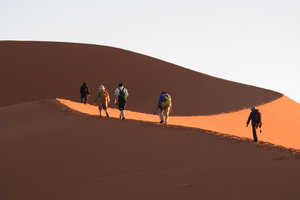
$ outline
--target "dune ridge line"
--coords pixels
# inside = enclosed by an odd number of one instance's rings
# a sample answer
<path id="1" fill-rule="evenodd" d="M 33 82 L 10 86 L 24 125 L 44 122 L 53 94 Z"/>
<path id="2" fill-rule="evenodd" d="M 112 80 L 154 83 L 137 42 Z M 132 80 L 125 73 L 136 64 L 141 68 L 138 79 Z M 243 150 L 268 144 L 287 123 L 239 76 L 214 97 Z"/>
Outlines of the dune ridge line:
<path id="1" fill-rule="evenodd" d="M 281 123 L 288 123 L 297 117 L 300 117 L 300 105 L 297 103 L 286 97 L 282 97 L 282 98 L 258 107 L 263 114 L 263 133 L 258 135 L 260 141 L 272 143 L 276 145 L 284 146 L 290 148 L 300 149 L 299 136 L 297 130 L 300 130 L 300 126 L 298 123 L 294 123 L 289 128 L 289 132 L 282 133 L 286 128 Z M 250 127 L 245 127 L 249 113 L 249 109 L 244 109 L 239 111 L 228 113 L 205 116 L 171 116 L 169 120 L 169 125 L 204 129 L 239 137 L 242 138 L 252 138 L 251 129 Z M 57 101 L 73 110 L 86 114 L 97 116 L 98 114 L 98 110 L 97 106 L 75 102 L 69 100 L 57 98 Z M 158 116 L 151 114 L 143 113 L 127 110 L 126 115 L 127 119 L 156 123 L 159 122 Z M 109 108 L 109 112 L 112 117 L 117 118 L 119 117 L 119 113 L 117 109 Z M 290 115 L 290 114 L 293 110 L 294 115 Z M 294 109 L 298 107 L 298 112 Z"/>

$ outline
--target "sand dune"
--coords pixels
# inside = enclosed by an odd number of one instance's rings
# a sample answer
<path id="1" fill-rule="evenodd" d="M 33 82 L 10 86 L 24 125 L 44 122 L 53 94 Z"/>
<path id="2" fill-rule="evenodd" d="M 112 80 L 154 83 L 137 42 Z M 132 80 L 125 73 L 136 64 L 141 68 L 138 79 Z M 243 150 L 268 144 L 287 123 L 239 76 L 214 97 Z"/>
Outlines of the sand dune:
<path id="1" fill-rule="evenodd" d="M 37 200 L 66 200 L 105 199 L 109 200 L 124 199 L 130 199 L 135 200 L 146 199 L 226 199 L 235 200 L 270 199 L 274 200 L 289 199 L 298 199 L 300 195 L 298 184 L 300 161 L 280 149 L 254 145 L 248 142 L 209 134 L 199 129 L 175 128 L 167 128 L 149 123 L 139 123 L 130 120 L 122 121 L 113 119 L 107 120 L 73 113 L 53 101 L 47 100 L 27 103 L 0 108 L 1 129 L 0 140 L 0 156 L 1 160 L 0 171 L 0 193 L 1 199 L 8 200 L 26 199 Z"/>
<path id="2" fill-rule="evenodd" d="M 216 199 L 245 200 L 249 199 L 298 200 L 300 196 L 298 184 L 299 180 L 300 154 L 294 150 L 265 143 L 254 144 L 251 140 L 251 130 L 244 127 L 251 105 L 258 105 L 263 114 L 263 134 L 259 136 L 259 140 L 298 149 L 300 145 L 298 134 L 300 109 L 299 104 L 276 92 L 220 79 L 186 69 L 157 59 L 121 49 L 94 45 L 48 42 L 30 42 L 0 41 L 0 88 L 3 95 L 0 101 L 0 200 L 11 200 L 27 199 L 36 200 L 48 200 L 127 199 L 137 200 L 158 199 Z M 127 115 L 127 121 L 118 120 L 118 111 L 114 109 L 109 110 L 113 119 L 100 119 L 94 116 L 99 113 L 94 105 L 85 105 L 78 103 L 79 88 L 83 80 L 87 82 L 92 93 L 89 103 L 94 99 L 98 84 L 103 83 L 112 91 L 120 81 L 124 82 L 130 93 Z M 158 94 L 162 89 L 171 93 L 174 101 L 170 126 L 166 127 L 158 124 L 158 117 L 152 114 L 156 105 Z"/>
<path id="3" fill-rule="evenodd" d="M 299 132 L 300 128 L 300 105 L 287 97 L 283 97 L 277 100 L 258 107 L 262 113 L 263 121 L 263 134 L 258 133 L 259 140 L 262 141 L 284 146 L 290 148 L 300 149 L 300 136 Z M 241 137 L 252 138 L 251 124 L 247 129 L 246 124 L 250 111 L 248 109 L 235 112 L 208 116 L 180 116 L 170 117 L 169 125 L 183 126 L 188 127 L 198 128 L 215 131 Z M 82 104 L 62 99 L 58 99 L 58 101 L 72 109 L 85 114 L 94 115 L 99 115 L 98 110 L 96 106 Z M 158 117 L 150 114 L 126 111 L 127 118 L 135 120 L 151 122 L 157 122 L 159 121 Z M 110 109 L 109 111 L 112 117 L 118 118 L 118 111 L 114 109 Z"/>
<path id="4" fill-rule="evenodd" d="M 196 72 L 150 57 L 128 51 L 110 47 L 93 45 L 49 42 L 24 42 L 2 41 L 0 44 L 0 74 L 2 75 L 0 81 L 0 91 L 7 96 L 0 101 L 0 106 L 9 105 L 43 99 L 51 99 L 59 97 L 78 101 L 79 93 L 79 88 L 82 82 L 86 81 L 91 88 L 92 93 L 95 94 L 97 88 L 100 83 L 104 83 L 111 91 L 122 81 L 129 88 L 131 104 L 128 105 L 130 110 L 147 113 L 152 113 L 161 90 L 169 91 L 174 97 L 174 105 L 173 114 L 181 116 L 216 114 L 225 112 L 229 112 L 272 101 L 282 96 L 281 94 L 275 92 L 220 79 Z M 219 70 L 223 69 L 221 65 Z"/>

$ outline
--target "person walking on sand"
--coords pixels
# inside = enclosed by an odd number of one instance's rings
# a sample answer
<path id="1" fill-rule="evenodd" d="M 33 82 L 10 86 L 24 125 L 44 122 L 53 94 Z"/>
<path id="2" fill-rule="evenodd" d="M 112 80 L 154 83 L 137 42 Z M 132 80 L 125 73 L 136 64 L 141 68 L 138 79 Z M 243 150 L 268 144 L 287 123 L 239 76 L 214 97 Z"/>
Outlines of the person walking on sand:
<path id="1" fill-rule="evenodd" d="M 109 115 L 107 110 L 108 106 L 108 104 L 110 101 L 109 93 L 108 92 L 104 86 L 105 85 L 100 85 L 95 101 L 97 103 L 99 110 L 99 115 L 100 119 L 102 117 L 101 115 L 102 109 L 105 111 L 107 119 L 108 117 L 109 119 Z"/>
<path id="2" fill-rule="evenodd" d="M 247 128 L 251 120 L 252 128 L 254 142 L 257 142 L 258 139 L 257 138 L 256 130 L 259 126 L 260 129 L 262 126 L 262 121 L 261 114 L 258 109 L 255 108 L 255 106 L 252 106 L 250 115 L 249 116 L 247 122 Z M 260 131 L 261 133 L 261 128 Z"/>
<path id="3" fill-rule="evenodd" d="M 84 82 L 80 88 L 81 99 L 81 103 L 82 103 L 86 104 L 88 95 L 89 95 L 89 91 L 87 86 L 85 82 Z"/>
<path id="4" fill-rule="evenodd" d="M 170 95 L 166 92 L 162 91 L 158 99 L 158 103 L 157 110 L 159 110 L 160 122 L 161 123 L 165 123 L 167 126 L 170 111 L 171 109 L 172 104 L 171 101 L 171 95 Z"/>
<path id="5" fill-rule="evenodd" d="M 118 88 L 116 88 L 115 93 L 115 101 L 114 103 L 118 105 L 118 109 L 120 110 L 120 119 L 123 120 L 125 119 L 125 115 L 124 112 L 127 101 L 127 99 L 129 95 L 127 90 L 124 86 L 123 83 L 120 83 Z"/>

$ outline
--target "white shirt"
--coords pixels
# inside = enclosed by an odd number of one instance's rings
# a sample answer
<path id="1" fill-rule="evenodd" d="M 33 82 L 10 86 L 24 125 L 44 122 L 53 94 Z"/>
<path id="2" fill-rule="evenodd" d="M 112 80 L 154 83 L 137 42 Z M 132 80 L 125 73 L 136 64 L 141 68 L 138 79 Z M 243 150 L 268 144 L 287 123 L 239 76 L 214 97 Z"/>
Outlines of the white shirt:
<path id="1" fill-rule="evenodd" d="M 125 97 L 126 99 L 129 95 L 127 89 L 122 86 L 123 87 L 116 88 L 115 93 L 116 98 L 118 98 L 120 90 L 123 90 L 124 88 Z"/>

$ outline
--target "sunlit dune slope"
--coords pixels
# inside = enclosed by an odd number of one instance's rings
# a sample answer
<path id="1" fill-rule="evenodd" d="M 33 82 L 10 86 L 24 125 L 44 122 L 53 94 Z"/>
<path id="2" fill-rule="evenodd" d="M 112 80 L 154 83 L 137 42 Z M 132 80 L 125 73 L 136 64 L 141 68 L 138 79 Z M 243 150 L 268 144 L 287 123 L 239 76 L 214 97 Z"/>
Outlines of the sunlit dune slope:
<path id="1" fill-rule="evenodd" d="M 130 93 L 130 103 L 128 109 L 146 113 L 152 113 L 161 90 L 166 90 L 172 94 L 174 102 L 173 114 L 181 116 L 214 114 L 239 110 L 247 107 L 273 101 L 283 95 L 272 91 L 224 80 L 186 69 L 176 65 L 147 56 L 116 48 L 95 45 L 49 42 L 32 42 L 0 41 L 0 91 L 6 96 L 0 100 L 0 106 L 11 105 L 35 100 L 55 98 L 59 97 L 79 101 L 79 88 L 83 81 L 88 82 L 93 98 L 100 83 L 104 84 L 109 88 L 111 95 L 119 82 L 124 82 Z M 221 66 L 219 70 L 227 70 Z"/>
<path id="2" fill-rule="evenodd" d="M 298 199 L 300 195 L 299 186 L 299 175 L 300 160 L 296 159 L 288 152 L 262 145 L 257 146 L 245 141 L 241 141 L 211 134 L 206 134 L 205 131 L 176 127 L 167 128 L 149 123 L 141 123 L 131 120 L 122 121 L 114 119 L 108 120 L 70 112 L 66 107 L 59 104 L 52 100 L 45 100 L 14 105 L 0 108 L 0 156 L 1 160 L 0 169 L 0 194 L 1 200 L 18 200 L 22 199 L 39 200 L 79 200 L 96 199 L 115 200 L 119 199 L 142 200 L 222 199 L 227 200 L 237 200 L 270 199 L 274 200 L 291 199 Z M 80 109 L 82 105 L 71 103 Z M 84 110 L 88 110 L 93 107 L 86 106 Z"/>
<path id="3" fill-rule="evenodd" d="M 270 103 L 265 104 L 258 107 L 262 114 L 263 124 L 262 134 L 258 133 L 259 140 L 269 142 L 278 145 L 300 149 L 300 105 L 287 97 L 283 97 Z M 175 125 L 198 128 L 205 129 L 237 136 L 242 137 L 252 138 L 251 124 L 247 129 L 246 124 L 250 110 L 247 109 L 235 112 L 215 115 L 207 116 L 179 116 L 171 117 L 169 123 L 171 125 Z M 74 110 L 91 115 L 98 115 L 98 110 L 96 106 L 82 104 L 62 99 L 58 99 L 58 101 Z M 126 111 L 126 115 L 128 119 L 138 120 L 152 122 L 158 122 L 159 120 L 157 116 L 138 112 Z M 118 117 L 119 112 L 115 109 L 110 109 L 109 111 L 112 117 Z"/>
<path id="4" fill-rule="evenodd" d="M 299 104 L 285 96 L 277 100 L 258 107 L 262 114 L 263 127 L 262 128 L 262 133 L 261 135 L 258 130 L 257 132 L 259 140 L 270 142 L 275 144 L 293 148 L 300 149 L 300 104 Z M 242 137 L 248 137 L 252 138 L 251 124 L 247 129 L 246 122 L 249 116 L 250 110 L 247 110 L 243 110 L 226 114 L 222 114 L 210 116 L 179 117 L 174 117 L 171 123 L 178 124 L 183 124 L 190 127 L 197 127 L 212 130 L 219 132 L 226 133 Z"/>

